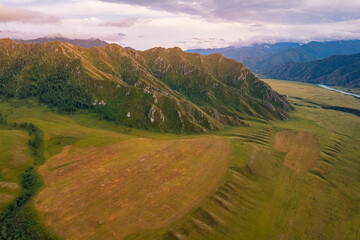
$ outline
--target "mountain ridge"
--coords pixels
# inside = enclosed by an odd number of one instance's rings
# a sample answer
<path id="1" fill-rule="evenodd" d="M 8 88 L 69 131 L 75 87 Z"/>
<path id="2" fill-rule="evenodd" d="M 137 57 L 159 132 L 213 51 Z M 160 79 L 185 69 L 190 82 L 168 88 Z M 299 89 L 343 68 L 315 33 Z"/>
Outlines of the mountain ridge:
<path id="1" fill-rule="evenodd" d="M 0 93 L 9 97 L 37 97 L 40 101 L 63 111 L 75 111 L 82 108 L 92 109 L 99 117 L 129 126 L 168 132 L 203 132 L 220 129 L 227 125 L 245 125 L 244 120 L 248 118 L 273 119 L 287 119 L 287 112 L 290 108 L 286 98 L 273 91 L 270 86 L 260 80 L 248 69 L 242 64 L 218 54 L 207 56 L 185 53 L 179 48 L 166 49 L 162 48 L 155 48 L 144 51 L 137 51 L 123 48 L 116 44 L 109 44 L 104 47 L 84 48 L 67 43 L 58 42 L 49 42 L 42 44 L 20 44 L 8 39 L 0 40 L 0 85 Z"/>
<path id="2" fill-rule="evenodd" d="M 30 39 L 31 40 L 14 39 L 13 41 L 20 43 L 28 43 L 32 44 L 37 43 L 43 44 L 47 42 L 59 41 L 61 42 L 68 43 L 79 46 L 80 47 L 86 48 L 97 47 L 103 47 L 109 44 L 105 41 L 101 40 L 97 38 L 83 39 L 73 39 L 62 37 L 40 37 L 42 38 Z"/>

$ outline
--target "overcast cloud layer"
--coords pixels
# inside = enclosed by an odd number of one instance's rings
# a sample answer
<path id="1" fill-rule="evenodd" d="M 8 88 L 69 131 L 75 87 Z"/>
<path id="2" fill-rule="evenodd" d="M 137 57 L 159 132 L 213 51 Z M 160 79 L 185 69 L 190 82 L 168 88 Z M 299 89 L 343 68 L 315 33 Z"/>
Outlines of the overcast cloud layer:
<path id="1" fill-rule="evenodd" d="M 29 39 L 38 37 L 59 35 L 71 38 L 100 38 L 104 40 L 139 49 L 146 49 L 157 46 L 170 47 L 179 46 L 185 49 L 190 48 L 206 48 L 223 47 L 231 45 L 248 45 L 252 43 L 287 41 L 305 42 L 318 40 L 360 39 L 360 1 L 356 0 L 257 0 L 228 0 L 224 1 L 210 0 L 187 1 L 165 0 L 68 0 L 59 1 L 36 0 L 1 0 L 0 7 L 0 38 L 8 37 Z"/>
<path id="2" fill-rule="evenodd" d="M 111 2 L 133 4 L 149 7 L 153 9 L 162 10 L 175 13 L 185 13 L 202 17 L 208 20 L 219 21 L 258 21 L 299 24 L 332 21 L 354 20 L 360 18 L 360 1 L 348 0 L 258 0 L 227 0 L 223 1 L 215 0 L 184 1 L 172 0 L 159 0 L 155 1 L 143 0 L 103 0 L 107 2 Z"/>

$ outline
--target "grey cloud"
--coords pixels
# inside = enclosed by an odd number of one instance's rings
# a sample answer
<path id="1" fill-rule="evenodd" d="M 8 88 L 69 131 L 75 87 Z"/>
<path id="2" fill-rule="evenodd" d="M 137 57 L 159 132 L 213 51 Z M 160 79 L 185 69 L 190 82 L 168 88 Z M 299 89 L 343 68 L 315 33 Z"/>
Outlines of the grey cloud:
<path id="1" fill-rule="evenodd" d="M 132 26 L 137 23 L 139 22 L 139 18 L 126 18 L 128 19 L 124 19 L 116 21 L 108 21 L 104 23 L 99 24 L 99 26 L 104 26 L 115 27 L 124 28 Z"/>
<path id="2" fill-rule="evenodd" d="M 56 16 L 43 13 L 35 11 L 33 11 L 17 8 L 10 8 L 0 4 L 0 23 L 13 22 L 29 23 L 34 24 L 58 23 L 62 21 Z"/>
<path id="3" fill-rule="evenodd" d="M 152 20 L 148 19 L 144 19 L 136 17 L 137 18 L 128 18 L 119 20 L 115 20 L 107 21 L 103 23 L 99 24 L 99 26 L 113 27 L 124 28 L 130 27 L 136 24 L 146 24 L 150 22 Z"/>
<path id="4" fill-rule="evenodd" d="M 192 38 L 192 40 L 185 43 L 194 43 L 198 45 L 207 44 L 214 44 L 229 45 L 232 43 L 227 41 L 223 38 L 212 38 L 202 39 L 198 38 L 194 37 L 196 38 Z M 181 43 L 181 41 L 180 41 L 176 43 Z"/>
<path id="5" fill-rule="evenodd" d="M 166 11 L 174 13 L 184 13 L 192 15 L 199 16 L 211 21 L 255 21 L 277 22 L 297 24 L 319 22 L 327 22 L 360 19 L 360 3 L 356 0 L 345 0 L 341 1 L 331 0 L 324 0 L 322 5 L 316 1 L 298 0 L 229 0 L 225 1 L 211 0 L 186 1 L 170 0 L 103 0 L 101 1 L 145 6 L 153 9 Z"/>
<path id="6" fill-rule="evenodd" d="M 265 26 L 262 24 L 256 23 L 250 24 L 250 26 L 254 28 L 260 28 Z"/>

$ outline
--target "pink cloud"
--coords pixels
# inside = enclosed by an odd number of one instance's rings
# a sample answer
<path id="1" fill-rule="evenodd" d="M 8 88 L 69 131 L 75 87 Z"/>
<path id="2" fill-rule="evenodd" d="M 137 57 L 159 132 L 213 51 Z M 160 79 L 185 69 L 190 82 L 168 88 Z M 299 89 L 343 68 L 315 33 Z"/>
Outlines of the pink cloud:
<path id="1" fill-rule="evenodd" d="M 17 8 L 11 8 L 4 6 L 0 4 L 0 23 L 15 22 L 27 23 L 36 24 L 57 23 L 61 22 L 60 18 L 56 16 L 43 13 L 35 11 L 28 10 Z"/>

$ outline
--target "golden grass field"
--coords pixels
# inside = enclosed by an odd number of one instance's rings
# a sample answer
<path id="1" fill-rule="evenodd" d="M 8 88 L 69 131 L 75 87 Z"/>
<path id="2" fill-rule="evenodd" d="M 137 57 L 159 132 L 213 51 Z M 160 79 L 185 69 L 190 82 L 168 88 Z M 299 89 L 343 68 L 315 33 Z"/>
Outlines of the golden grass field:
<path id="1" fill-rule="evenodd" d="M 108 146 L 83 149 L 70 146 L 64 148 L 62 152 L 52 157 L 38 170 L 44 179 L 46 186 L 35 199 L 36 207 L 44 216 L 46 224 L 55 229 L 58 235 L 67 239 L 111 239 L 122 238 L 137 231 L 164 227 L 168 224 L 177 220 L 218 186 L 226 172 L 231 152 L 231 145 L 229 140 L 225 138 L 208 137 L 204 138 L 169 140 L 155 140 L 140 138 L 122 141 Z"/>
<path id="2" fill-rule="evenodd" d="M 295 109 L 291 112 L 289 121 L 248 121 L 249 127 L 228 127 L 224 130 L 200 135 L 181 135 L 157 133 L 127 128 L 108 122 L 96 120 L 92 115 L 79 113 L 72 115 L 59 114 L 33 101 L 16 100 L 0 102 L 0 112 L 8 115 L 7 122 L 34 122 L 44 133 L 46 162 L 37 171 L 44 178 L 44 185 L 29 204 L 37 209 L 40 223 L 53 232 L 61 239 L 156 239 L 172 240 L 195 239 L 229 239 L 252 240 L 264 239 L 359 240 L 360 234 L 360 118 L 350 113 L 318 108 L 318 104 L 346 107 L 360 109 L 360 100 L 308 84 L 273 80 L 264 80 L 275 90 L 288 96 Z M 8 157 L 14 155 L 8 148 L 1 147 L 1 168 L 9 166 Z M 9 130 L 1 146 L 14 145 L 11 139 L 16 139 L 15 130 Z M 17 165 L 13 180 L 0 181 L 19 183 L 18 175 L 24 170 L 23 166 Z M 27 135 L 19 130 L 23 135 L 25 144 Z"/>
<path id="3" fill-rule="evenodd" d="M 300 175 L 306 172 L 306 170 L 315 168 L 317 166 L 317 162 L 320 155 L 318 143 L 318 138 L 314 135 L 312 133 L 300 130 L 296 135 L 290 132 L 284 131 L 277 132 L 275 135 L 274 147 L 276 151 L 283 152 L 287 153 L 284 159 L 284 164 L 289 168 L 295 170 L 296 174 Z"/>

